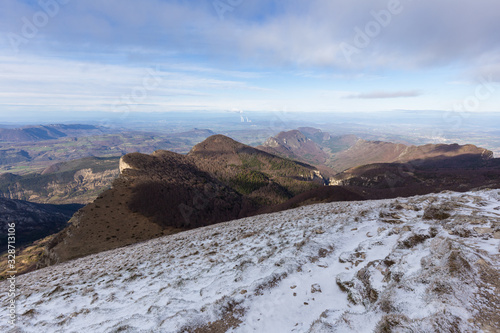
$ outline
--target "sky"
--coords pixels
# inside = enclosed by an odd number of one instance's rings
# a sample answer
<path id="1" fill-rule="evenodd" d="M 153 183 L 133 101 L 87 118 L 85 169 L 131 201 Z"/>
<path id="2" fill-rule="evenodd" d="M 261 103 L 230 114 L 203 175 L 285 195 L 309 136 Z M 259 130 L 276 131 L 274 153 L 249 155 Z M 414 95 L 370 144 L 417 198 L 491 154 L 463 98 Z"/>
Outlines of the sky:
<path id="1" fill-rule="evenodd" d="M 49 112 L 88 112 L 246 111 L 361 112 L 401 110 L 440 110 L 464 113 L 500 110 L 500 1 L 494 0 L 248 0 L 2 0 L 0 4 L 0 123 L 15 115 Z"/>

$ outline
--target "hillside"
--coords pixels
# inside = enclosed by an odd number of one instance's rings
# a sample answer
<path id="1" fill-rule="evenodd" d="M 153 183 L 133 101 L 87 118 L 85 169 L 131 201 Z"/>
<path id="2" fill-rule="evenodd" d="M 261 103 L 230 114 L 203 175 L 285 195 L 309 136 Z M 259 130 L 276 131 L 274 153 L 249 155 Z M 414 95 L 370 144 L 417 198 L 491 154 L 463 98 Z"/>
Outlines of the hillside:
<path id="1" fill-rule="evenodd" d="M 432 193 L 448 190 L 464 192 L 477 188 L 500 188 L 500 159 L 489 159 L 489 155 L 473 154 L 465 154 L 452 157 L 441 156 L 432 158 L 410 161 L 406 163 L 381 163 L 371 164 L 349 169 L 330 178 L 330 185 L 341 186 L 360 195 L 366 199 L 376 199 Z"/>
<path id="2" fill-rule="evenodd" d="M 338 170 L 343 171 L 350 168 L 377 163 L 404 163 L 415 160 L 421 160 L 439 157 L 453 157 L 463 155 L 476 155 L 483 159 L 489 159 L 493 157 L 493 152 L 473 145 L 443 144 L 430 144 L 419 146 L 410 146 L 388 142 L 359 140 L 356 144 L 347 150 L 338 153 L 329 161 L 329 166 Z"/>
<path id="3" fill-rule="evenodd" d="M 314 128 L 302 127 L 297 130 L 282 132 L 275 136 L 268 139 L 263 145 L 258 147 L 259 149 L 284 157 L 312 164 L 319 168 L 327 174 L 333 174 L 342 170 L 337 170 L 334 165 L 332 169 L 331 161 L 335 154 L 347 150 L 356 144 L 360 139 L 353 135 L 334 136 L 329 133 Z"/>
<path id="4" fill-rule="evenodd" d="M 165 151 L 158 151 L 150 155 L 135 153 L 124 155 L 120 161 L 120 175 L 113 183 L 112 188 L 103 192 L 97 199 L 80 210 L 72 219 L 72 225 L 58 234 L 48 246 L 45 256 L 40 265 L 48 265 L 131 244 L 168 234 L 252 215 L 261 207 L 285 202 L 296 194 L 322 185 L 324 180 L 313 167 L 280 158 L 239 143 L 227 137 L 216 135 L 195 146 L 187 156 Z"/>
<path id="5" fill-rule="evenodd" d="M 0 246 L 6 249 L 8 223 L 16 223 L 16 245 L 21 246 L 29 243 L 59 231 L 66 227 L 71 217 L 82 205 L 75 204 L 71 205 L 46 205 L 17 200 L 13 200 L 0 198 Z"/>
<path id="6" fill-rule="evenodd" d="M 316 165 L 320 165 L 325 164 L 329 156 L 318 144 L 299 131 L 294 129 L 293 131 L 281 132 L 274 137 L 268 139 L 263 145 L 258 147 L 258 148 L 277 155 L 297 160 L 306 161 L 309 163 Z"/>
<path id="7" fill-rule="evenodd" d="M 98 254 L 17 277 L 18 330 L 27 333 L 45 331 L 137 332 L 143 331 L 180 332 L 357 332 L 497 332 L 500 325 L 500 260 L 500 222 L 498 189 L 465 193 L 444 193 L 404 199 L 314 205 L 278 213 L 247 218 L 181 233 Z M 4 320 L 0 326 L 3 332 L 13 332 Z M 7 293 L 1 293 L 0 300 L 4 305 L 7 300 Z M 0 282 L 0 288 L 8 289 L 8 282 Z"/>
<path id="8" fill-rule="evenodd" d="M 309 127 L 301 127 L 297 129 L 310 139 L 319 145 L 324 149 L 330 154 L 334 154 L 338 152 L 347 150 L 358 142 L 360 139 L 354 135 L 333 135 L 327 132 L 324 132 L 318 129 L 313 128 Z"/>
<path id="9" fill-rule="evenodd" d="M 302 192 L 322 185 L 326 182 L 319 171 L 314 166 L 280 157 L 240 143 L 222 135 L 214 135 L 199 144 L 195 145 L 188 155 L 194 158 L 196 165 L 201 169 L 214 175 L 223 182 L 243 195 L 247 195 L 261 205 L 269 205 L 281 203 Z"/>

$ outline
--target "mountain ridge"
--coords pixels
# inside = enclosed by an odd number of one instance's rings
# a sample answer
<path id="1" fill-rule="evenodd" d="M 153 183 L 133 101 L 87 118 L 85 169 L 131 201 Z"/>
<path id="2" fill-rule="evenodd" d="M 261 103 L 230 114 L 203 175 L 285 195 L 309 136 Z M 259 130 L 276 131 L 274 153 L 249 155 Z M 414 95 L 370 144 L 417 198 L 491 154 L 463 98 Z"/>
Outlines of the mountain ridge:
<path id="1" fill-rule="evenodd" d="M 440 156 L 451 157 L 467 154 L 480 155 L 484 160 L 493 159 L 493 152 L 470 144 L 465 145 L 451 144 L 427 144 L 419 146 L 380 141 L 367 141 L 351 135 L 333 136 L 329 133 L 313 128 L 303 127 L 296 130 L 282 132 L 275 136 L 270 138 L 259 148 L 271 153 L 312 164 L 319 168 L 324 168 L 332 175 L 355 167 L 377 163 L 404 163 L 420 159 L 427 159 Z"/>
<path id="2" fill-rule="evenodd" d="M 215 135 L 194 147 L 188 155 L 182 155 L 172 152 L 159 150 L 150 155 L 135 153 L 127 154 L 120 159 L 120 176 L 114 181 L 111 189 L 105 191 L 95 200 L 80 210 L 71 220 L 72 225 L 58 234 L 49 245 L 40 266 L 48 265 L 138 242 L 179 231 L 221 222 L 255 214 L 260 207 L 276 203 L 282 203 L 299 193 L 323 185 L 325 181 L 314 167 L 281 158 L 242 144 L 221 135 Z"/>

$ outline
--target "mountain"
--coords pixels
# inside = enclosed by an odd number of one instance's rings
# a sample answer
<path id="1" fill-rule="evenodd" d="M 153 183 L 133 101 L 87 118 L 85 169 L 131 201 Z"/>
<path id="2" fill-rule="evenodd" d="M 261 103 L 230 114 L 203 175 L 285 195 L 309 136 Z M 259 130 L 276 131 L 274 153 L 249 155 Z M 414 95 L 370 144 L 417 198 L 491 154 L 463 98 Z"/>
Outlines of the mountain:
<path id="1" fill-rule="evenodd" d="M 305 135 L 310 139 L 319 145 L 324 149 L 330 154 L 334 154 L 341 151 L 345 151 L 357 143 L 360 139 L 354 135 L 346 135 L 336 136 L 329 134 L 331 133 L 321 131 L 321 130 L 309 127 L 301 127 L 297 129 Z"/>
<path id="2" fill-rule="evenodd" d="M 442 155 L 431 158 L 413 160 L 406 163 L 381 163 L 371 164 L 349 169 L 330 178 L 330 185 L 341 186 L 360 195 L 365 199 L 373 199 L 390 198 L 440 192 L 444 190 L 450 190 L 463 192 L 478 188 L 500 188 L 500 159 L 492 159 L 489 154 L 476 153 L 453 156 Z M 451 154 L 450 147 L 446 147 L 447 153 Z"/>
<path id="3" fill-rule="evenodd" d="M 100 158 L 98 157 L 86 157 L 88 158 L 79 159 L 66 162 L 56 163 L 48 167 L 40 173 L 34 173 L 22 176 L 9 173 L 0 174 L 0 197 L 12 199 L 26 200 L 39 203 L 65 204 L 74 203 L 86 204 L 92 201 L 104 190 L 110 187 L 112 182 L 119 175 L 119 157 Z"/>
<path id="4" fill-rule="evenodd" d="M 197 166 L 201 169 L 213 174 L 219 179 L 243 195 L 247 195 L 257 202 L 262 205 L 269 205 L 283 202 L 300 193 L 318 186 L 324 185 L 325 181 L 319 171 L 313 166 L 283 158 L 243 144 L 222 135 L 214 135 L 199 144 L 195 145 L 188 155 L 194 158 Z"/>
<path id="5" fill-rule="evenodd" d="M 430 144 L 419 146 L 410 146 L 388 142 L 359 140 L 356 144 L 347 150 L 337 153 L 328 164 L 333 168 L 343 171 L 350 168 L 375 163 L 394 163 L 392 162 L 404 163 L 414 160 L 420 160 L 438 157 L 440 156 L 451 157 L 470 154 L 480 156 L 485 159 L 493 158 L 493 152 L 473 145 L 443 144 Z"/>
<path id="6" fill-rule="evenodd" d="M 274 137 L 270 138 L 261 146 L 258 148 L 268 152 L 296 160 L 306 161 L 312 164 L 319 165 L 325 164 L 329 156 L 317 143 L 307 137 L 301 132 L 297 130 L 292 130 L 294 131 L 281 132 Z"/>
<path id="7" fill-rule="evenodd" d="M 280 133 L 276 136 L 268 139 L 263 145 L 258 148 L 274 154 L 292 159 L 309 163 L 315 166 L 326 174 L 332 175 L 352 168 L 375 163 L 405 163 L 410 161 L 427 159 L 439 157 L 453 157 L 461 155 L 475 155 L 480 156 L 484 159 L 491 159 L 494 154 L 490 151 L 473 145 L 443 144 L 430 144 L 419 146 L 401 144 L 389 142 L 362 140 L 353 135 L 335 136 L 317 129 L 309 127 L 302 127 L 297 130 Z"/>
<path id="8" fill-rule="evenodd" d="M 263 145 L 258 147 L 259 149 L 288 158 L 309 163 L 318 167 L 327 173 L 335 173 L 336 169 L 329 168 L 331 165 L 330 161 L 335 154 L 346 150 L 355 145 L 360 139 L 353 135 L 333 136 L 327 132 L 323 132 L 318 129 L 307 127 L 302 127 L 297 130 L 282 132 L 275 136 L 268 139 Z"/>
<path id="9" fill-rule="evenodd" d="M 86 257 L 17 277 L 17 328 L 12 328 L 5 320 L 0 323 L 0 329 L 5 332 L 87 331 L 96 332 L 339 332 L 347 333 L 418 332 L 497 332 L 500 325 L 500 226 L 498 189 L 466 193 L 445 193 L 391 200 L 321 204 L 209 226 Z M 8 293 L 0 293 L 0 302 L 7 305 Z M 8 290 L 10 281 L 0 282 L 0 288 Z"/>
<path id="10" fill-rule="evenodd" d="M 135 153 L 125 155 L 120 160 L 120 175 L 113 183 L 112 188 L 103 192 L 97 199 L 80 210 L 71 220 L 72 224 L 56 236 L 47 247 L 46 254 L 40 265 L 48 265 L 123 246 L 188 229 L 209 225 L 255 214 L 262 207 L 285 202 L 296 194 L 324 185 L 324 180 L 316 169 L 308 165 L 281 158 L 242 144 L 221 135 L 216 135 L 195 146 L 187 156 L 167 151 L 157 151 L 150 155 Z"/>
<path id="11" fill-rule="evenodd" d="M 87 125 L 77 124 L 69 125 L 55 124 L 57 125 L 35 126 L 30 126 L 13 129 L 6 129 L 0 128 L 0 142 L 32 142 L 48 140 L 53 140 L 68 136 L 84 136 L 102 134 L 104 130 L 92 125 Z"/>

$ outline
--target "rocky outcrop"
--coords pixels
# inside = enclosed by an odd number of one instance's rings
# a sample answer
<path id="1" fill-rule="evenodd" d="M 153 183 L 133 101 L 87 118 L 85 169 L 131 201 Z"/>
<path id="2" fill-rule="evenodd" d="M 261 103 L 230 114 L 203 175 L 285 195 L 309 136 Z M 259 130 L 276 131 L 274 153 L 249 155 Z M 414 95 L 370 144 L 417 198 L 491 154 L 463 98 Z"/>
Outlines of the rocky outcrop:
<path id="1" fill-rule="evenodd" d="M 134 169 L 134 167 L 133 167 L 125 161 L 126 157 L 125 156 L 127 155 L 120 157 L 119 166 L 119 170 L 120 174 L 122 174 L 124 170 L 129 169 Z"/>

